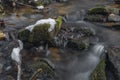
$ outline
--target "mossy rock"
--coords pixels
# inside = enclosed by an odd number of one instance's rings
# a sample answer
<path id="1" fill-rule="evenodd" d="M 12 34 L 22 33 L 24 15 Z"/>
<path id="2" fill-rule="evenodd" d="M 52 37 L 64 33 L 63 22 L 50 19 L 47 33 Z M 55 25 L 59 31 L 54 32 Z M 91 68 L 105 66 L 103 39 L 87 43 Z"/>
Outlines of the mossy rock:
<path id="1" fill-rule="evenodd" d="M 98 64 L 96 68 L 91 75 L 90 80 L 106 80 L 105 65 L 106 67 L 105 60 L 101 60 L 99 64 Z"/>
<path id="2" fill-rule="evenodd" d="M 85 20 L 89 21 L 100 22 L 106 22 L 108 18 L 110 12 L 105 8 L 107 7 L 97 7 L 89 9 L 87 15 L 85 16 Z"/>
<path id="3" fill-rule="evenodd" d="M 26 29 L 21 31 L 20 31 L 18 35 L 19 38 L 23 41 L 28 41 L 30 35 L 30 31 Z"/>
<path id="4" fill-rule="evenodd" d="M 106 16 L 109 14 L 105 8 L 103 7 L 94 7 L 96 8 L 92 8 L 88 10 L 88 15 L 94 14 L 98 14 Z"/>
<path id="5" fill-rule="evenodd" d="M 52 1 L 53 0 L 39 0 L 34 3 L 38 6 L 45 5 L 46 5 L 50 4 Z"/>
<path id="6" fill-rule="evenodd" d="M 88 15 L 84 18 L 86 19 L 84 20 L 97 22 L 102 22 L 107 21 L 107 16 L 97 14 L 91 14 L 93 15 Z"/>
<path id="7" fill-rule="evenodd" d="M 55 76 L 55 74 L 54 69 L 45 61 L 41 60 L 35 63 L 30 65 L 31 68 L 35 70 L 33 71 L 39 70 L 37 69 L 41 69 L 43 71 L 39 74 L 45 74 L 53 76 Z"/>
<path id="8" fill-rule="evenodd" d="M 25 29 L 19 32 L 18 36 L 20 40 L 23 40 L 21 41 L 26 42 L 31 43 L 36 45 L 37 44 L 38 45 L 46 43 L 50 44 L 49 43 L 51 44 L 49 45 L 53 44 L 54 45 L 53 41 L 54 43 L 54 38 L 60 30 L 62 23 L 62 17 L 59 16 L 56 20 L 56 24 L 54 29 L 50 32 L 48 31 L 50 27 L 50 24 L 42 24 L 35 26 L 33 30 L 32 31 L 31 33 L 29 30 Z"/>
<path id="9" fill-rule="evenodd" d="M 29 37 L 29 42 L 34 42 L 32 43 L 36 42 L 45 41 L 49 41 L 53 38 L 50 36 L 54 36 L 52 34 L 52 32 L 48 32 L 48 30 L 50 26 L 50 24 L 44 24 L 36 26 L 35 26 Z"/>
<path id="10" fill-rule="evenodd" d="M 61 28 L 62 24 L 62 17 L 60 15 L 56 20 L 55 30 L 56 34 L 58 33 Z"/>
<path id="11" fill-rule="evenodd" d="M 67 45 L 67 47 L 71 48 L 75 50 L 82 50 L 86 49 L 89 45 L 89 43 L 81 41 L 79 39 L 77 40 L 70 40 Z"/>

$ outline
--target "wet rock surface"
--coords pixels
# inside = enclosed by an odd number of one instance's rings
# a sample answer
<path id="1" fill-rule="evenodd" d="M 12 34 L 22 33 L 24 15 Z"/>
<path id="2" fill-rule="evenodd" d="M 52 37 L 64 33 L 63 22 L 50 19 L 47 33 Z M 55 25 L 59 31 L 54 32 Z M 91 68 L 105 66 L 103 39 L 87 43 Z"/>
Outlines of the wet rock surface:
<path id="1" fill-rule="evenodd" d="M 120 78 L 120 66 L 119 68 L 120 64 L 119 60 L 120 62 L 119 58 L 120 59 L 119 57 L 120 55 L 120 52 L 119 54 L 120 48 L 119 47 L 115 48 L 117 47 L 113 47 L 109 49 L 108 53 L 108 57 L 107 60 L 108 58 L 107 62 L 108 66 L 107 64 L 107 70 L 109 70 L 107 75 L 109 76 L 112 75 L 113 79 L 114 80 L 118 79 L 119 80 Z M 108 78 L 109 80 L 109 77 Z"/>
<path id="2" fill-rule="evenodd" d="M 80 5 L 76 6 L 73 4 L 79 4 L 80 2 L 76 0 L 74 1 L 70 1 L 69 5 L 65 6 L 64 4 L 70 0 L 57 0 L 55 1 L 62 2 L 66 2 L 61 4 L 60 6 L 61 3 L 57 5 L 59 15 L 61 13 L 64 18 L 65 23 L 62 24 L 61 28 L 54 37 L 52 37 L 53 41 L 53 45 L 49 44 L 50 45 L 44 44 L 40 45 L 36 42 L 37 46 L 29 43 L 25 40 L 28 39 L 28 35 L 25 33 L 29 33 L 29 31 L 25 32 L 23 41 L 25 41 L 28 48 L 27 49 L 25 45 L 23 50 L 21 51 L 22 57 L 22 80 L 29 80 L 27 79 L 36 80 L 71 80 L 69 79 L 75 80 L 73 79 L 78 80 L 78 79 L 80 75 L 83 79 L 80 80 L 86 80 L 88 77 L 81 76 L 82 74 L 85 75 L 88 73 L 86 71 L 92 68 L 92 69 L 95 68 L 91 66 L 96 58 L 92 57 L 91 59 L 91 53 L 89 54 L 91 46 L 96 44 L 100 42 L 105 42 L 107 45 L 116 43 L 117 45 L 119 40 L 118 34 L 117 36 L 112 30 L 108 31 L 105 29 L 100 29 L 99 26 L 92 25 L 87 22 L 83 21 L 84 17 L 85 15 L 86 17 L 86 9 L 87 9 L 98 3 L 95 3 L 94 5 L 93 1 L 89 1 L 91 2 L 87 4 L 85 0 L 81 0 L 82 5 L 83 4 L 87 5 L 89 6 Z M 45 18 L 49 16 L 49 15 L 46 16 L 47 11 L 43 11 L 43 13 L 40 12 L 42 11 L 37 11 L 27 14 L 29 13 L 25 10 L 22 11 L 24 12 L 19 14 L 18 15 L 19 11 L 11 14 L 5 17 L 6 28 L 2 29 L 2 30 L 6 35 L 5 39 L 0 40 L 0 80 L 16 80 L 17 76 L 17 68 L 16 64 L 10 57 L 12 49 L 18 46 L 18 43 L 14 40 L 18 39 L 18 35 L 19 31 L 29 25 L 34 24 L 37 20 Z M 96 68 L 95 70 L 95 74 L 92 79 L 102 80 L 106 80 L 105 77 L 105 73 L 108 75 L 106 76 L 107 80 L 119 80 L 120 78 L 119 62 L 120 63 L 119 57 L 120 57 L 119 53 L 119 49 L 115 47 L 116 48 L 108 48 L 110 49 L 107 54 L 106 65 L 105 67 L 105 65 L 105 61 L 101 62 Z M 98 22 L 102 22 L 107 21 L 103 18 L 106 16 L 92 15 L 93 20 L 92 18 L 91 22 L 98 20 L 96 21 Z M 54 15 L 53 13 L 55 9 L 52 7 L 56 6 L 53 4 L 54 6 L 50 7 L 49 12 L 50 10 L 50 15 L 51 15 L 56 17 L 56 12 Z M 47 2 L 49 0 L 43 0 L 45 1 L 45 5 L 47 5 L 51 3 Z M 116 38 L 114 35 L 110 35 L 110 33 L 116 35 Z M 44 41 L 49 38 L 47 36 Z M 62 9 L 66 12 L 61 12 L 63 11 L 60 9 Z M 72 10 L 69 11 L 70 7 Z M 77 10 L 79 9 L 79 6 L 81 10 Z M 113 39 L 110 37 L 115 37 Z M 96 19 L 96 17 L 98 18 L 100 19 Z M 95 26 L 96 28 L 92 27 Z M 106 73 L 105 69 L 106 67 Z M 67 77 L 69 76 L 70 78 Z"/>

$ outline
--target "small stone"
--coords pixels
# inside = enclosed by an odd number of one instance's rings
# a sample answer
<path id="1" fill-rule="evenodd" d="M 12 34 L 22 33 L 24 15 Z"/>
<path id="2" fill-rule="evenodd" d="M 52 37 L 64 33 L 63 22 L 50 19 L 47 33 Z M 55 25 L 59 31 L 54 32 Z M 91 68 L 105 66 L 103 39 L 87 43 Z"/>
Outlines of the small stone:
<path id="1" fill-rule="evenodd" d="M 5 65 L 0 63 L 0 73 L 4 72 L 3 71 L 3 66 Z"/>
<path id="2" fill-rule="evenodd" d="M 0 51 L 0 57 L 4 56 L 3 55 L 2 51 L 1 53 Z"/>
<path id="3" fill-rule="evenodd" d="M 108 19 L 109 21 L 118 22 L 120 21 L 120 16 L 119 15 L 111 14 L 108 16 Z"/>

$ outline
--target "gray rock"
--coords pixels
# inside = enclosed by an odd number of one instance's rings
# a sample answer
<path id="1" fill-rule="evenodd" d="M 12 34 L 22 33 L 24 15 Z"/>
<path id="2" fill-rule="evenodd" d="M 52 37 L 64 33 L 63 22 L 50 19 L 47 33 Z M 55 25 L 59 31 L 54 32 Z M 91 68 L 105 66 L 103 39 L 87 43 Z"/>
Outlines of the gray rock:
<path id="1" fill-rule="evenodd" d="M 2 51 L 1 53 L 0 51 L 0 57 L 4 56 L 3 55 Z"/>
<path id="2" fill-rule="evenodd" d="M 114 15 L 109 15 L 108 17 L 108 21 L 119 22 L 120 20 L 120 16 L 116 15 L 112 14 Z"/>
<path id="3" fill-rule="evenodd" d="M 0 63 L 0 73 L 2 73 L 3 72 L 3 68 L 4 64 Z"/>
<path id="4" fill-rule="evenodd" d="M 110 75 L 111 74 L 114 78 L 114 80 L 120 80 L 120 48 L 113 47 L 109 49 L 108 51 L 108 55 L 107 68 L 108 72 L 109 71 L 108 75 Z M 107 77 L 109 78 L 109 76 Z M 109 80 L 111 79 L 107 79 Z"/>
<path id="5" fill-rule="evenodd" d="M 4 68 L 5 62 L 6 64 L 6 59 L 5 59 L 1 57 L 0 58 L 0 73 L 2 73 Z"/>

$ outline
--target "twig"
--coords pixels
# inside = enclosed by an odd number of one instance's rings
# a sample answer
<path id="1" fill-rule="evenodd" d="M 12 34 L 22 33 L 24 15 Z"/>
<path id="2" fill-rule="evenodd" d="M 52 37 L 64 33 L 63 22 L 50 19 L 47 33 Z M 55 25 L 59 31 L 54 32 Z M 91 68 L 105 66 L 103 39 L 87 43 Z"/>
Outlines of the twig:
<path id="1" fill-rule="evenodd" d="M 29 80 L 35 80 L 35 78 L 40 71 L 41 74 L 42 70 L 41 68 L 36 71 L 35 72 Z"/>
<path id="2" fill-rule="evenodd" d="M 32 8 L 36 8 L 36 7 L 26 4 L 18 2 L 14 2 L 17 4 L 30 7 Z"/>
<path id="3" fill-rule="evenodd" d="M 17 80 L 21 80 L 21 65 L 18 64 L 18 69 Z"/>

